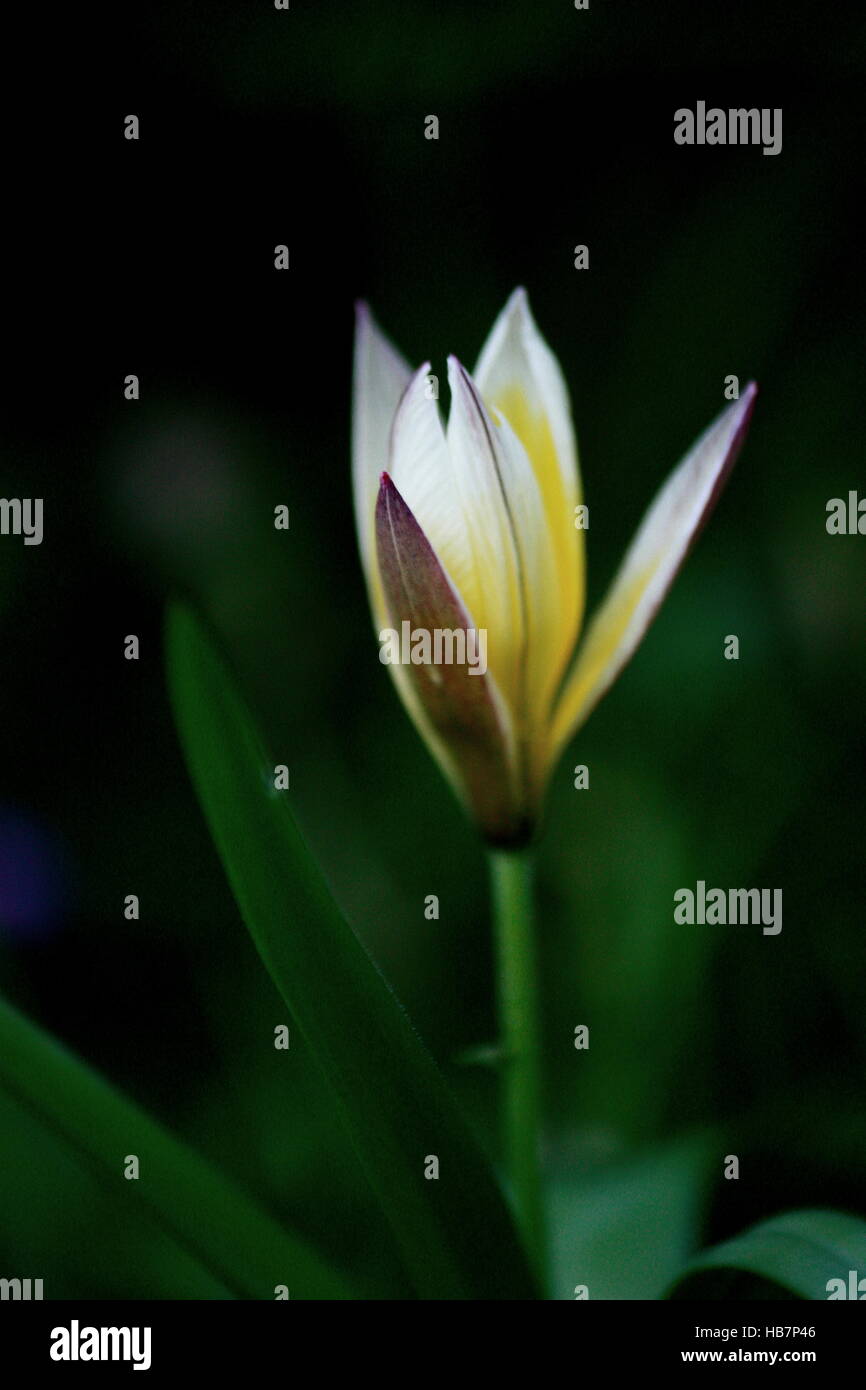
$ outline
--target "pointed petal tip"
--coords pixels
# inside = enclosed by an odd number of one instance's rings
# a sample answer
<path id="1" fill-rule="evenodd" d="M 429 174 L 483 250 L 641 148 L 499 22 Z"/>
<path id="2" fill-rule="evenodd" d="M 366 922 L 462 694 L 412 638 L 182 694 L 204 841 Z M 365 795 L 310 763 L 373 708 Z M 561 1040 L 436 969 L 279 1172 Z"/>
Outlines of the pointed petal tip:
<path id="1" fill-rule="evenodd" d="M 400 405 L 401 407 L 407 397 L 416 389 L 419 383 L 431 373 L 431 361 L 424 361 L 416 368 L 412 370 L 401 397 Z"/>
<path id="2" fill-rule="evenodd" d="M 447 377 L 453 398 L 455 393 L 463 389 L 468 373 L 466 369 L 455 354 L 448 354 L 446 359 L 447 367 Z"/>
<path id="3" fill-rule="evenodd" d="M 359 298 L 354 301 L 354 315 L 356 336 L 365 333 L 369 333 L 375 324 L 375 320 L 370 306 L 367 300 Z"/>
<path id="4" fill-rule="evenodd" d="M 456 425 L 460 411 L 459 402 L 465 407 L 471 404 L 474 413 L 489 418 L 480 390 L 474 377 L 456 356 L 450 355 L 448 359 L 448 380 L 451 393 L 451 411 L 448 421 L 449 436 Z"/>
<path id="5" fill-rule="evenodd" d="M 378 342 L 384 340 L 384 336 L 380 328 L 368 302 L 363 299 L 356 299 L 354 303 L 354 336 L 356 353 L 367 352 L 375 348 Z"/>
<path id="6" fill-rule="evenodd" d="M 743 408 L 741 414 L 739 431 L 743 437 L 750 424 L 759 391 L 759 385 L 753 380 L 746 385 L 741 402 Z"/>
<path id="7" fill-rule="evenodd" d="M 453 385 L 455 381 L 460 382 L 472 382 L 472 377 L 468 370 L 459 358 L 454 354 L 449 354 L 447 358 L 448 376 L 449 382 Z"/>
<path id="8" fill-rule="evenodd" d="M 733 432 L 728 443 L 727 456 L 720 469 L 719 484 L 714 491 L 712 500 L 714 502 L 738 456 L 749 428 L 759 388 L 755 381 L 750 381 L 737 401 L 732 402 L 729 413 L 734 418 L 735 424 Z"/>
<path id="9" fill-rule="evenodd" d="M 383 470 L 380 475 L 376 498 L 375 513 L 377 528 L 386 523 L 396 515 L 408 514 L 412 515 L 402 495 L 387 470 Z"/>
<path id="10" fill-rule="evenodd" d="M 749 421 L 759 390 L 758 384 L 751 379 L 741 393 L 738 399 L 732 402 L 730 408 L 730 414 L 739 417 L 741 426 Z"/>
<path id="11" fill-rule="evenodd" d="M 377 499 L 377 503 L 389 504 L 396 501 L 406 507 L 405 501 L 399 489 L 392 476 L 387 470 L 383 470 L 380 475 Z"/>
<path id="12" fill-rule="evenodd" d="M 518 332 L 524 331 L 527 325 L 535 325 L 530 307 L 528 293 L 525 287 L 520 285 L 511 292 L 498 318 L 498 322 L 511 327 Z"/>
<path id="13" fill-rule="evenodd" d="M 407 418 L 414 409 L 419 390 L 424 386 L 431 372 L 431 363 L 428 361 L 423 363 L 410 374 L 399 399 L 392 423 L 390 435 L 392 453 L 395 440 L 405 425 Z"/>
<path id="14" fill-rule="evenodd" d="M 368 300 L 358 297 L 354 302 L 354 319 L 356 343 L 374 351 L 383 356 L 387 354 L 408 371 L 408 366 L 404 363 L 401 355 L 381 326 Z"/>

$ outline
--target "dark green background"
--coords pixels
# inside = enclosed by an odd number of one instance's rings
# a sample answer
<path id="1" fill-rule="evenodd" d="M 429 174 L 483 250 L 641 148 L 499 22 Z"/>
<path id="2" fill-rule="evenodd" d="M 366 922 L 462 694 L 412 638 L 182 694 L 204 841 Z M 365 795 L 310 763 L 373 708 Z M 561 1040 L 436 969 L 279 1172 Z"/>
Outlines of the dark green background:
<path id="1" fill-rule="evenodd" d="M 723 377 L 757 378 L 761 390 L 750 437 L 720 505 L 641 651 L 555 772 L 539 854 L 549 1168 L 556 1177 L 560 1297 L 587 1280 L 593 1297 L 653 1296 L 689 1250 L 790 1205 L 826 1204 L 866 1213 L 864 942 L 862 909 L 864 538 L 826 535 L 826 501 L 866 484 L 863 457 L 862 97 L 864 24 L 857 6 L 601 3 L 580 14 L 567 3 L 293 5 L 287 14 L 260 3 L 122 7 L 12 48 L 21 86 L 9 137 L 6 271 L 9 297 L 1 495 L 45 497 L 44 545 L 1 537 L 0 873 L 25 834 L 35 857 L 17 864 L 33 913 L 2 928 L 0 979 L 10 997 L 339 1259 L 373 1296 L 399 1289 L 372 1202 L 300 1040 L 284 1056 L 270 1042 L 285 1013 L 242 927 L 186 776 L 165 697 L 160 631 L 165 597 L 186 592 L 213 623 L 292 782 L 293 805 L 339 899 L 458 1089 L 488 1145 L 495 1147 L 495 1075 L 454 1059 L 495 1035 L 484 858 L 379 666 L 355 548 L 348 473 L 352 300 L 363 295 L 412 362 L 455 352 L 471 366 L 506 295 L 522 283 L 572 389 L 587 503 L 590 604 L 597 602 L 655 488 L 722 404 Z M 43 1129 L 0 1099 L 0 1275 L 44 1277 L 47 1297 L 220 1296 L 221 1291 L 125 1207 L 123 1185 L 109 1197 Z M 784 108 L 783 152 L 674 146 L 673 111 L 696 103 Z M 675 926 L 672 893 L 701 879 L 714 886 L 783 888 L 784 931 Z M 141 403 L 122 402 L 126 373 L 141 375 Z M 590 765 L 591 790 L 572 790 L 574 763 Z M 725 1154 L 741 1156 L 740 1182 L 721 1179 Z M 291 507 L 290 533 L 271 528 L 277 502 Z M 141 922 L 123 920 L 123 897 L 140 894 Z M 141 661 L 122 660 L 125 634 L 140 635 Z M 273 271 L 273 247 L 290 245 L 291 271 Z M 140 143 L 121 138 L 128 112 L 141 117 Z M 573 1050 L 575 1024 L 590 1024 L 590 1052 Z M 740 636 L 740 662 L 722 660 L 727 633 Z M 590 246 L 590 271 L 573 270 L 575 244 Z M 439 142 L 423 139 L 425 115 L 439 116 Z M 429 893 L 441 898 L 438 923 L 422 914 Z"/>

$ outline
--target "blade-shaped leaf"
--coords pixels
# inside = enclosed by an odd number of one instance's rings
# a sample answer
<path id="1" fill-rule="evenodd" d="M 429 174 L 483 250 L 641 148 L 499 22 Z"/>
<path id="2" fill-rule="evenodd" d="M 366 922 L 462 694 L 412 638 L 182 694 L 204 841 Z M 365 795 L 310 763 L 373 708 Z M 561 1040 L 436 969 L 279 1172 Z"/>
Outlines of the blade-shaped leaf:
<path id="1" fill-rule="evenodd" d="M 831 1280 L 842 1280 L 847 1290 L 851 1270 L 866 1276 L 866 1220 L 831 1210 L 801 1210 L 774 1217 L 730 1240 L 701 1253 L 690 1263 L 666 1296 L 677 1299 L 727 1299 L 735 1297 L 790 1297 L 813 1300 L 827 1300 L 835 1287 Z"/>
<path id="2" fill-rule="evenodd" d="M 491 1170 L 463 1120 L 439 1072 L 390 989 L 337 908 L 297 828 L 284 794 L 273 791 L 273 762 L 269 766 L 251 717 L 202 627 L 187 607 L 174 607 L 169 614 L 167 633 L 168 672 L 176 719 L 192 778 L 241 912 L 263 960 L 341 1104 L 358 1157 L 395 1236 L 416 1292 L 426 1298 L 475 1299 L 534 1297 L 531 1278 L 511 1220 Z M 424 1180 L 425 1160 L 434 1154 L 440 1163 L 438 1181 Z"/>
<path id="3" fill-rule="evenodd" d="M 52 1130 L 61 1134 L 103 1177 L 147 1210 L 157 1223 L 222 1281 L 228 1290 L 244 1298 L 273 1299 L 276 1285 L 287 1284 L 292 1299 L 336 1299 L 352 1297 L 342 1279 L 302 1242 L 288 1234 L 227 1179 L 41 1029 L 0 998 L 0 1083 Z M 140 1177 L 125 1183 L 122 1164 L 129 1153 L 138 1156 Z"/>
<path id="4" fill-rule="evenodd" d="M 575 1285 L 586 1284 L 591 1301 L 658 1299 L 692 1249 L 707 1191 L 710 1162 L 714 1152 L 712 1137 L 705 1132 L 680 1138 L 672 1144 L 602 1168 L 582 1180 L 565 1170 L 553 1170 L 550 1187 L 554 1298 L 573 1300 Z"/>

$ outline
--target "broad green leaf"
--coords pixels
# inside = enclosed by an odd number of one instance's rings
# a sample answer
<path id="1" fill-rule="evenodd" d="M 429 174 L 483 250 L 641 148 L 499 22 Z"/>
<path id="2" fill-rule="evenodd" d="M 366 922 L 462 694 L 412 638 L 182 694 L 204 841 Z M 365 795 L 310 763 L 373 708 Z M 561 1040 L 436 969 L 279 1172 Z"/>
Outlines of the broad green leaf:
<path id="1" fill-rule="evenodd" d="M 168 674 L 175 714 L 190 773 L 242 915 L 264 963 L 338 1099 L 361 1164 L 395 1236 L 414 1289 L 421 1297 L 440 1299 L 532 1298 L 535 1290 L 512 1221 L 487 1162 L 465 1124 L 437 1068 L 381 974 L 337 908 L 291 814 L 285 792 L 274 791 L 274 765 L 266 757 L 252 720 L 223 664 L 195 616 L 185 606 L 171 609 L 167 629 Z M 425 1179 L 425 1161 L 435 1155 L 439 1164 L 439 1180 Z"/>
<path id="2" fill-rule="evenodd" d="M 828 1281 L 841 1279 L 847 1287 L 851 1270 L 859 1272 L 858 1277 L 866 1277 L 866 1220 L 831 1210 L 801 1210 L 771 1218 L 735 1238 L 701 1253 L 690 1263 L 668 1293 L 670 1299 L 729 1299 L 735 1297 L 790 1297 L 812 1300 L 828 1300 Z"/>
<path id="3" fill-rule="evenodd" d="M 276 1285 L 287 1284 L 291 1299 L 335 1299 L 352 1297 L 345 1285 L 305 1244 L 286 1233 L 239 1189 L 42 1030 L 0 998 L 0 1083 L 53 1131 L 61 1135 L 114 1188 L 147 1210 L 153 1218 L 239 1298 L 273 1299 Z M 125 1157 L 132 1154 L 139 1158 L 140 1178 L 125 1180 L 123 1174 Z"/>
<path id="4" fill-rule="evenodd" d="M 713 1148 L 712 1137 L 704 1133 L 685 1137 L 668 1146 L 602 1168 L 582 1177 L 563 1171 L 552 1174 L 549 1189 L 554 1298 L 572 1300 L 576 1286 L 586 1285 L 591 1301 L 658 1299 L 693 1247 L 709 1185 L 709 1161 Z"/>

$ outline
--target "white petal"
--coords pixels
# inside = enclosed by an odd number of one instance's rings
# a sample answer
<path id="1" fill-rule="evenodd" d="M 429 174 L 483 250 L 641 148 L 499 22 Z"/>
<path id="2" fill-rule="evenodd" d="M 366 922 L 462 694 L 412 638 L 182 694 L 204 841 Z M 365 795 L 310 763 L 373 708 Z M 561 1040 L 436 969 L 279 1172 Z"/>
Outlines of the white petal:
<path id="1" fill-rule="evenodd" d="M 547 717 L 546 707 L 558 678 L 551 656 L 558 642 L 560 614 L 555 602 L 556 572 L 541 490 L 523 446 L 505 418 L 492 419 L 473 382 L 456 359 L 448 359 L 452 401 L 448 440 L 475 559 L 477 592 L 470 606 L 479 625 L 487 626 L 489 664 L 527 740 Z"/>
<path id="2" fill-rule="evenodd" d="M 448 367 L 451 401 L 447 437 L 457 485 L 459 502 L 465 519 L 475 562 L 470 592 L 463 594 L 477 624 L 488 631 L 488 660 L 505 697 L 513 704 L 518 694 L 518 669 L 523 658 L 526 608 L 523 579 L 508 500 L 500 450 L 496 448 L 495 428 L 471 379 L 456 358 L 448 358 Z"/>
<path id="3" fill-rule="evenodd" d="M 757 390 L 752 382 L 740 398 L 719 415 L 669 477 L 646 514 L 603 603 L 590 624 L 560 698 L 554 723 L 554 741 L 557 751 L 584 720 L 630 659 L 665 597 L 689 549 L 717 499 L 744 438 Z"/>
<path id="4" fill-rule="evenodd" d="M 437 403 L 430 393 L 430 363 L 425 363 L 415 374 L 402 397 L 395 417 L 391 436 L 388 468 L 395 485 L 420 526 L 463 604 L 474 619 L 470 596 L 476 593 L 475 560 L 459 490 Z"/>
<path id="5" fill-rule="evenodd" d="M 375 623 L 379 626 L 383 610 L 381 591 L 376 572 L 375 547 L 375 513 L 380 474 L 388 467 L 388 452 L 391 429 L 400 399 L 411 377 L 411 369 L 376 324 L 368 307 L 363 303 L 357 305 L 356 318 L 353 390 L 352 447 L 353 488 L 357 535 Z"/>
<path id="6" fill-rule="evenodd" d="M 480 356 L 473 377 L 489 410 L 504 414 L 526 450 L 541 487 L 558 576 L 557 587 L 564 646 L 555 654 L 562 670 L 571 655 L 583 614 L 585 589 L 584 568 L 584 533 L 575 528 L 575 507 L 582 501 L 575 439 L 567 388 L 557 360 L 541 335 L 533 319 L 525 290 L 516 290 L 497 319 Z"/>
<path id="7" fill-rule="evenodd" d="M 568 392 L 558 361 L 540 333 L 531 313 L 527 293 L 519 287 L 511 296 L 495 322 L 477 362 L 473 377 L 486 403 L 506 414 L 531 456 L 531 447 L 520 431 L 524 421 L 511 417 L 521 412 L 509 413 L 504 400 L 513 389 L 526 396 L 524 407 L 530 416 L 543 417 L 549 425 L 556 451 L 556 464 L 565 494 L 578 503 L 579 480 L 576 448 Z"/>

